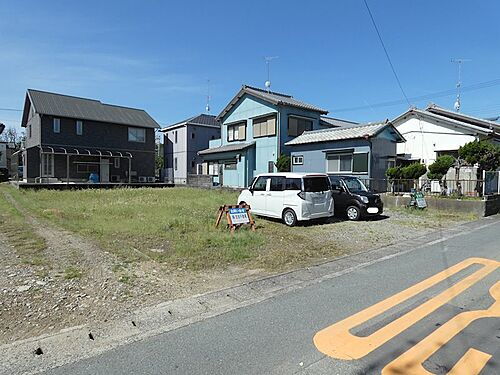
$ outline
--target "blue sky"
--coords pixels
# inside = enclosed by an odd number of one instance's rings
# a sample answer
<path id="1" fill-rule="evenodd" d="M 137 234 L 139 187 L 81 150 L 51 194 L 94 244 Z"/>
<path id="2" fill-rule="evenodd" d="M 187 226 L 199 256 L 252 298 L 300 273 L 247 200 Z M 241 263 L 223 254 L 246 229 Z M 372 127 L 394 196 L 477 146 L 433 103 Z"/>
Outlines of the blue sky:
<path id="1" fill-rule="evenodd" d="M 98 99 L 104 102 L 146 109 L 163 126 L 204 111 L 208 78 L 211 82 L 212 113 L 217 114 L 244 83 L 262 87 L 266 78 L 265 56 L 279 56 L 271 65 L 272 89 L 329 109 L 331 116 L 360 121 L 373 121 L 394 117 L 408 108 L 407 103 L 381 108 L 376 103 L 403 99 L 362 0 L 328 1 L 131 1 L 0 1 L 0 108 L 22 108 L 25 90 L 32 88 Z M 457 69 L 449 60 L 455 57 L 472 59 L 463 66 L 463 86 L 500 78 L 499 20 L 500 5 L 499 1 L 382 1 L 368 0 L 371 9 L 403 86 L 409 98 L 455 88 Z M 480 116 L 500 115 L 500 84 L 485 89 L 464 92 L 462 96 L 462 112 Z M 0 110 L 0 120 L 8 125 L 19 124 L 20 113 Z M 452 108 L 455 97 L 451 95 L 431 100 L 442 106 Z M 432 99 L 411 102 L 422 108 Z M 351 111 L 335 111 L 358 106 L 367 108 Z"/>

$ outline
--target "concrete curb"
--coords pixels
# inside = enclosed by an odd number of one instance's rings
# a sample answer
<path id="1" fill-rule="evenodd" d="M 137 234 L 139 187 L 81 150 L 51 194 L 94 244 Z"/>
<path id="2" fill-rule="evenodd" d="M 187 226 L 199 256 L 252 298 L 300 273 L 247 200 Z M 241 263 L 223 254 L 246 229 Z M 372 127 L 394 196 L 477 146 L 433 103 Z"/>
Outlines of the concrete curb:
<path id="1" fill-rule="evenodd" d="M 32 374 L 73 362 L 98 355 L 116 347 L 141 340 L 244 307 L 258 303 L 278 295 L 313 285 L 398 256 L 431 245 L 493 225 L 500 222 L 500 217 L 490 217 L 441 231 L 437 230 L 428 235 L 410 240 L 402 244 L 396 244 L 347 256 L 305 268 L 268 277 L 216 291 L 161 303 L 155 306 L 132 312 L 124 319 L 111 322 L 73 327 L 62 330 L 57 333 L 31 338 L 0 346 L 3 357 L 0 366 L 0 374 Z M 41 348 L 43 354 L 35 355 L 36 348 Z"/>

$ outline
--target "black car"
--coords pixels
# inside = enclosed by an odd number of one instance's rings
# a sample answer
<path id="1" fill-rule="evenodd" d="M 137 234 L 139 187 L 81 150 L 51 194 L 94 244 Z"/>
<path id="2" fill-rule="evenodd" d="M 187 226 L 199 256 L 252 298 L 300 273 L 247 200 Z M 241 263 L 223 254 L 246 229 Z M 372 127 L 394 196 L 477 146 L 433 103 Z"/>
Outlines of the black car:
<path id="1" fill-rule="evenodd" d="M 373 192 L 370 192 L 358 178 L 350 176 L 330 175 L 331 187 L 333 194 L 335 209 L 335 213 L 346 213 L 348 220 L 358 220 L 363 217 L 379 215 L 383 213 L 383 203 L 379 195 Z"/>

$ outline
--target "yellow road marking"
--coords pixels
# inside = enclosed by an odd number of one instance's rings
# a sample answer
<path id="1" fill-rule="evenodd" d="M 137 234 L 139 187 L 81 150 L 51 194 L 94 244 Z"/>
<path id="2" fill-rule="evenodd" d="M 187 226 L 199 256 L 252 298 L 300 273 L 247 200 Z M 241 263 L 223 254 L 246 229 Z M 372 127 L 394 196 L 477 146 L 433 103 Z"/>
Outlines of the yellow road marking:
<path id="1" fill-rule="evenodd" d="M 490 288 L 490 293 L 496 301 L 486 310 L 469 311 L 460 314 L 451 319 L 421 341 L 386 366 L 382 371 L 382 375 L 401 374 L 401 373 L 418 375 L 431 374 L 423 366 L 424 362 L 444 345 L 474 321 L 483 318 L 500 318 L 500 281 Z M 455 365 L 448 374 L 456 375 L 463 374 L 472 375 L 479 374 L 491 357 L 491 355 L 472 348 L 465 353 L 465 354 Z"/>
<path id="2" fill-rule="evenodd" d="M 378 303 L 320 331 L 315 335 L 313 341 L 318 350 L 327 355 L 334 358 L 349 360 L 358 359 L 363 357 L 379 347 L 454 298 L 495 270 L 500 266 L 500 262 L 481 258 L 469 258 L 419 283 Z M 353 328 L 372 319 L 394 307 L 468 267 L 474 264 L 484 265 L 479 269 L 436 296 L 366 337 L 355 336 L 349 332 Z"/>

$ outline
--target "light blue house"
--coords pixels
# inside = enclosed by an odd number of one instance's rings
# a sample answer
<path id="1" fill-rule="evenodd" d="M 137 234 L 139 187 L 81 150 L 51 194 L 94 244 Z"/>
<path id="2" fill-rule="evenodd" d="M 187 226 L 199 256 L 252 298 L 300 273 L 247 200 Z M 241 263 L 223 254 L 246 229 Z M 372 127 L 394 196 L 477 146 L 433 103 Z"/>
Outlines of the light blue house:
<path id="1" fill-rule="evenodd" d="M 329 129 L 305 132 L 300 136 L 286 143 L 291 155 L 292 163 L 292 172 L 324 173 L 342 175 L 355 176 L 365 181 L 375 190 L 381 191 L 387 186 L 384 182 L 386 169 L 395 166 L 397 151 L 397 144 L 406 140 L 388 120 L 380 123 L 355 124 L 345 125 Z"/>
<path id="2" fill-rule="evenodd" d="M 247 187 L 256 174 L 276 171 L 275 163 L 281 153 L 289 154 L 289 149 L 286 143 L 306 131 L 317 130 L 335 126 L 335 122 L 340 120 L 322 117 L 327 111 L 316 106 L 295 99 L 291 96 L 244 85 L 232 100 L 222 111 L 217 118 L 221 125 L 221 139 L 210 141 L 208 149 L 200 151 L 199 155 L 203 157 L 208 173 L 212 175 L 214 182 L 225 186 L 238 187 Z"/>

